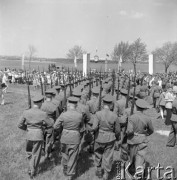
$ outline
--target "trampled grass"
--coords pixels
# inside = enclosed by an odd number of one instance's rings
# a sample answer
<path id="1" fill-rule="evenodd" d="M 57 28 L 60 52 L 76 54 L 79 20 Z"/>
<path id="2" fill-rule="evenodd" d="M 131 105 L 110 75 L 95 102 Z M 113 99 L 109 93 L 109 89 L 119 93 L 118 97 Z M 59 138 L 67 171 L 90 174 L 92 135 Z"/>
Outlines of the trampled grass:
<path id="1" fill-rule="evenodd" d="M 27 90 L 25 86 L 20 87 L 17 85 L 14 86 L 14 88 L 12 84 L 8 90 L 10 92 L 5 95 L 6 102 L 6 106 L 0 106 L 0 158 L 0 180 L 28 180 L 27 170 L 28 166 L 25 156 L 25 132 L 21 131 L 17 126 L 19 118 L 23 111 L 27 106 Z M 167 137 L 155 133 L 149 137 L 149 144 L 147 158 L 148 163 L 149 161 L 149 166 L 157 166 L 159 162 L 160 165 L 166 168 L 168 166 L 173 166 L 177 173 L 177 161 L 176 157 L 177 149 L 173 148 L 166 148 Z M 59 153 L 59 149 L 56 148 L 57 150 L 53 152 L 53 157 L 52 155 L 51 161 L 44 161 L 44 157 L 42 157 L 40 165 L 39 172 L 35 179 L 38 180 L 64 180 L 65 178 L 63 175 L 61 165 L 61 157 Z M 83 180 L 98 180 L 95 176 L 94 158 L 89 153 L 85 152 L 80 155 L 78 162 L 77 174 L 74 179 Z M 165 126 L 163 121 L 161 119 L 157 119 L 157 115 L 156 110 L 152 109 L 147 112 L 148 116 L 152 119 L 155 130 L 163 129 L 164 130 L 170 130 L 170 127 Z M 110 175 L 110 180 L 116 180 L 116 161 L 118 158 L 119 152 L 115 152 L 114 159 L 115 160 L 112 171 Z M 157 170 L 152 172 L 153 180 L 157 178 Z M 161 176 L 165 171 L 166 170 L 161 170 Z M 31 93 L 34 94 L 35 93 L 32 89 Z M 40 91 L 37 92 L 40 93 Z"/>

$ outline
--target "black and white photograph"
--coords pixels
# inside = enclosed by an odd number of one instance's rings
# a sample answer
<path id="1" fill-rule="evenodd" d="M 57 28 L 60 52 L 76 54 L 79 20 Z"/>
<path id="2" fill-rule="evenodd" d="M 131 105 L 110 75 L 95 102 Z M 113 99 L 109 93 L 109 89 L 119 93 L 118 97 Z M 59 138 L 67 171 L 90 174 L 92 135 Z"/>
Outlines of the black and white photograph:
<path id="1" fill-rule="evenodd" d="M 0 0 L 0 180 L 133 180 L 177 180 L 177 34 L 177 0 Z"/>

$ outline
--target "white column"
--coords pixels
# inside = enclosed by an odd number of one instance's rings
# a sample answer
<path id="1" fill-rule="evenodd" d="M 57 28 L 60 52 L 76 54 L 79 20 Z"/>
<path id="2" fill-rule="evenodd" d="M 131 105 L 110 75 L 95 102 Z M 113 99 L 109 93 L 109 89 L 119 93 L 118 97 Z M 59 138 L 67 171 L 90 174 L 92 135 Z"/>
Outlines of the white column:
<path id="1" fill-rule="evenodd" d="M 24 71 L 24 65 L 25 55 L 23 53 L 22 58 L 22 67 L 21 67 Z"/>
<path id="2" fill-rule="evenodd" d="M 83 54 L 83 76 L 87 76 L 88 73 L 90 69 L 90 54 L 86 53 L 88 54 Z"/>
<path id="3" fill-rule="evenodd" d="M 74 65 L 76 69 L 77 67 L 77 57 L 75 56 L 74 61 Z"/>
<path id="4" fill-rule="evenodd" d="M 154 72 L 154 65 L 153 54 L 150 54 L 149 57 L 149 74 L 151 74 L 151 76 Z"/>

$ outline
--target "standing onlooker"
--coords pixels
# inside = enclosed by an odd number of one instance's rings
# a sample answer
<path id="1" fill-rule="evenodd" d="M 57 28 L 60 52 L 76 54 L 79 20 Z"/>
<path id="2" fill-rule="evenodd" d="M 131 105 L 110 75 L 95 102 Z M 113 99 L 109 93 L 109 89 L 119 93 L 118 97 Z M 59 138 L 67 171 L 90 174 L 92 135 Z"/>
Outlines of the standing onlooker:
<path id="1" fill-rule="evenodd" d="M 164 116 L 165 104 L 165 96 L 166 92 L 165 91 L 165 87 L 164 86 L 166 85 L 162 84 L 162 91 L 159 98 L 158 104 L 159 110 L 160 108 L 160 113 L 162 120 L 164 120 Z"/>
<path id="2" fill-rule="evenodd" d="M 167 112 L 166 119 L 165 125 L 166 123 L 166 125 L 170 125 L 171 123 L 170 118 L 171 120 L 172 111 L 171 113 L 172 107 L 172 105 L 174 98 L 172 91 L 172 87 L 169 83 L 167 86 L 167 91 L 165 97 L 165 107 Z"/>

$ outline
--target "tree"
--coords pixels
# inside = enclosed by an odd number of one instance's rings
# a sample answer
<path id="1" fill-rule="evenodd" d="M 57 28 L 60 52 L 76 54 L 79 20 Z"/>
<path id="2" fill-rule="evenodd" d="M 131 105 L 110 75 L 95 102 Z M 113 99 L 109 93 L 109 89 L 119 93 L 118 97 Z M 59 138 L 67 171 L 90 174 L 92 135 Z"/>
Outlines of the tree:
<path id="1" fill-rule="evenodd" d="M 177 61 L 177 42 L 175 43 L 168 42 L 164 44 L 163 45 L 161 48 L 157 48 L 153 53 L 155 56 L 156 61 L 159 61 L 163 63 L 165 67 L 165 72 L 166 74 L 169 67 L 173 62 Z"/>
<path id="2" fill-rule="evenodd" d="M 122 62 L 124 62 L 128 60 L 130 52 L 130 46 L 128 42 L 123 42 L 121 41 L 120 43 L 115 45 L 112 55 L 112 59 L 115 60 L 119 60 L 121 56 L 122 59 Z"/>
<path id="3" fill-rule="evenodd" d="M 142 59 L 146 57 L 147 53 L 146 48 L 146 44 L 140 41 L 142 40 L 139 38 L 133 42 L 130 46 L 130 51 L 129 58 L 133 65 L 134 69 L 134 88 L 133 99 L 133 103 L 131 109 L 131 114 L 133 114 L 134 107 L 135 101 L 136 84 L 136 65 L 138 61 L 142 61 Z"/>
<path id="4" fill-rule="evenodd" d="M 136 63 L 142 61 L 143 61 L 143 60 L 147 55 L 146 44 L 140 41 L 142 40 L 139 38 L 133 42 L 130 46 L 129 60 L 133 63 L 134 66 L 136 66 Z"/>
<path id="5" fill-rule="evenodd" d="M 28 47 L 29 59 L 29 71 L 31 68 L 31 61 L 34 57 L 34 55 L 37 51 L 35 47 L 33 45 L 29 45 Z"/>
<path id="6" fill-rule="evenodd" d="M 67 54 L 67 58 L 70 59 L 75 59 L 76 56 L 76 59 L 82 59 L 84 53 L 86 53 L 86 51 L 81 48 L 83 47 L 76 45 L 72 48 L 70 49 L 69 50 Z"/>

